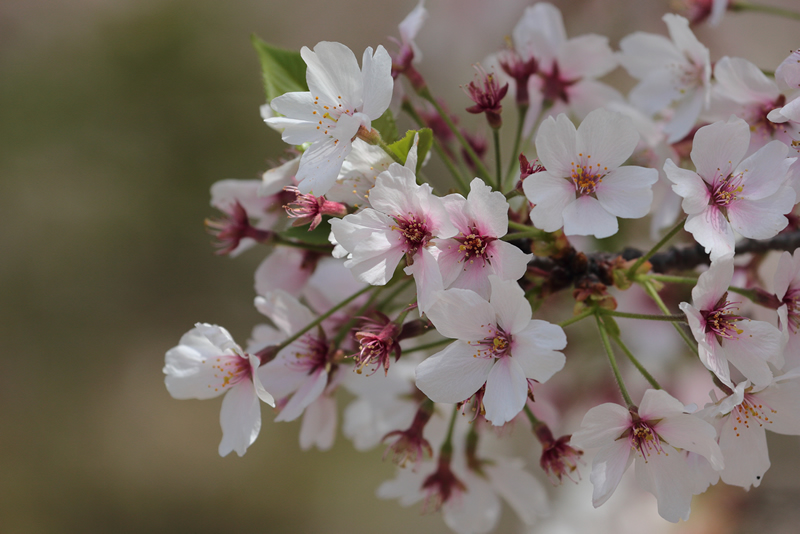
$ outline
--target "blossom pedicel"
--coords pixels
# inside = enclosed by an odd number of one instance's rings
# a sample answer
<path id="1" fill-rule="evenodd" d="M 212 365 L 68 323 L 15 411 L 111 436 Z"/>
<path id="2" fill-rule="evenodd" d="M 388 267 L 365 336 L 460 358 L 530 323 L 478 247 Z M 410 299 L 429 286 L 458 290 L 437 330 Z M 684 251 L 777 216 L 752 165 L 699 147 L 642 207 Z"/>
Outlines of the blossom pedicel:
<path id="1" fill-rule="evenodd" d="M 342 408 L 342 432 L 361 451 L 381 445 L 398 466 L 397 477 L 380 485 L 377 496 L 441 512 L 447 527 L 460 534 L 490 532 L 499 520 L 502 498 L 526 526 L 563 507 L 570 484 L 547 495 L 540 479 L 593 486 L 592 504 L 598 508 L 612 498 L 633 462 L 637 486 L 655 496 L 659 515 L 670 522 L 689 521 L 692 497 L 721 482 L 747 489 L 759 485 L 770 467 L 765 430 L 800 435 L 800 219 L 794 210 L 800 183 L 800 53 L 795 50 L 779 65 L 756 66 L 745 58 L 728 57 L 701 43 L 689 26 L 706 20 L 725 26 L 724 11 L 758 9 L 754 4 L 708 0 L 684 5 L 692 20 L 668 13 L 663 18 L 669 37 L 638 31 L 622 39 L 616 53 L 605 36 L 593 34 L 568 38 L 557 7 L 540 1 L 525 9 L 504 48 L 489 56 L 459 102 L 444 103 L 429 84 L 417 39 L 429 14 L 421 1 L 401 24 L 393 46 L 365 49 L 360 63 L 344 44 L 324 41 L 295 53 L 257 42 L 269 103 L 261 114 L 289 146 L 286 157 L 259 180 L 223 180 L 212 187 L 212 205 L 224 215 L 207 223 L 223 254 L 263 254 L 255 275 L 256 307 L 270 323 L 256 325 L 245 350 L 220 326 L 198 323 L 165 355 L 165 384 L 172 397 L 206 399 L 222 395 L 220 455 L 244 454 L 260 433 L 262 401 L 276 409 L 275 422 L 300 420 L 300 448 L 328 449 L 334 444 Z M 598 79 L 620 64 L 638 82 L 627 96 Z M 494 151 L 486 138 L 447 109 L 485 113 L 493 133 Z M 576 519 L 573 513 L 551 519 L 543 529 Z M 420 126 L 403 133 L 401 117 Z M 686 384 L 702 384 L 694 400 Z M 589 477 L 580 472 L 591 461 Z"/>

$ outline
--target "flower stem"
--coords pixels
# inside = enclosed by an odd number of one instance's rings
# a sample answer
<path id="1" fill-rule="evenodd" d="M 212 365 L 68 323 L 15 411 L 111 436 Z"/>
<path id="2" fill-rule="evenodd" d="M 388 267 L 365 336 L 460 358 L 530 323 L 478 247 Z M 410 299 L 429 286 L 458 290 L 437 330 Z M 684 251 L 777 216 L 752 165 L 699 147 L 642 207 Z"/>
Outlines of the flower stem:
<path id="1" fill-rule="evenodd" d="M 532 411 L 526 402 L 524 409 L 526 415 L 534 428 L 535 428 L 537 424 L 541 424 L 541 421 L 536 418 Z"/>
<path id="2" fill-rule="evenodd" d="M 377 286 L 368 299 L 353 315 L 345 324 L 339 327 L 339 331 L 332 342 L 333 350 L 336 350 L 347 335 L 355 325 L 360 317 L 369 309 L 380 294 L 388 286 Z"/>
<path id="3" fill-rule="evenodd" d="M 403 291 L 410 285 L 413 280 L 411 277 L 399 283 L 397 288 L 378 304 L 377 309 L 382 311 Z"/>
<path id="4" fill-rule="evenodd" d="M 661 298 L 653 285 L 648 280 L 642 285 L 647 293 L 656 304 L 666 315 L 670 315 L 670 311 Z M 697 344 L 684 330 L 678 323 L 672 323 L 678 333 L 690 348 L 694 354 L 698 354 Z"/>
<path id="5" fill-rule="evenodd" d="M 454 405 L 448 427 L 446 438 L 442 445 L 440 449 L 440 457 L 444 456 L 449 458 L 452 453 L 452 439 L 457 413 L 458 415 L 458 405 Z"/>
<path id="6" fill-rule="evenodd" d="M 602 342 L 607 354 L 614 376 L 623 398 L 628 408 L 635 406 L 625 386 L 620 372 L 611 346 L 606 328 L 601 319 L 599 314 L 595 314 L 596 321 L 600 334 Z"/>
<path id="7" fill-rule="evenodd" d="M 419 93 L 421 97 L 430 102 L 439 114 L 442 119 L 457 139 L 469 156 L 484 179 L 489 179 L 490 174 L 481 160 L 452 121 L 447 113 L 433 96 L 427 86 Z"/>
<path id="8" fill-rule="evenodd" d="M 514 144 L 512 149 L 510 162 L 506 174 L 506 182 L 512 182 L 507 184 L 508 185 L 513 188 L 513 181 L 511 180 L 514 174 L 514 171 L 519 165 L 518 159 L 524 121 L 529 106 L 525 104 L 517 105 L 518 115 L 517 128 L 516 128 Z"/>
<path id="9" fill-rule="evenodd" d="M 274 350 L 276 354 L 299 338 L 310 330 L 317 326 L 334 313 L 348 304 L 366 292 L 375 289 L 375 286 L 368 285 L 350 296 L 323 314 L 319 315 L 318 317 L 303 328 L 279 344 Z"/>
<path id="10" fill-rule="evenodd" d="M 798 20 L 800 20 L 800 13 L 789 10 L 779 7 L 770 6 L 750 3 L 751 2 L 733 0 L 729 8 L 730 10 L 735 12 L 748 11 L 759 12 L 778 16 Z"/>
<path id="11" fill-rule="evenodd" d="M 437 154 L 444 163 L 447 168 L 456 181 L 461 192 L 466 193 L 469 189 L 465 180 L 457 166 L 443 148 L 439 139 L 433 135 L 433 147 Z M 427 126 L 412 105 L 408 100 L 403 100 L 402 109 L 411 117 L 418 126 L 423 127 Z"/>
<path id="12" fill-rule="evenodd" d="M 313 244 L 290 240 L 283 237 L 278 234 L 274 234 L 272 244 L 293 247 L 320 253 L 330 255 L 333 249 L 333 245 L 315 245 Z"/>
<path id="13" fill-rule="evenodd" d="M 640 267 L 648 260 L 663 246 L 683 228 L 686 218 L 683 218 L 653 247 L 636 261 L 627 272 L 628 279 L 632 280 Z"/>
<path id="14" fill-rule="evenodd" d="M 679 322 L 685 322 L 685 315 L 681 314 L 658 315 L 631 313 L 605 309 L 598 309 L 598 312 L 604 315 L 626 318 L 648 320 L 656 321 Z"/>
<path id="15" fill-rule="evenodd" d="M 735 286 L 729 286 L 728 291 L 739 294 L 746 297 L 752 301 L 757 302 L 758 297 L 755 290 L 751 289 L 740 288 Z"/>
<path id="16" fill-rule="evenodd" d="M 502 165 L 501 158 L 500 136 L 499 129 L 493 129 L 494 148 L 495 152 L 496 174 L 496 190 L 502 193 L 503 185 Z"/>
<path id="17" fill-rule="evenodd" d="M 646 380 L 656 389 L 661 389 L 661 387 L 658 383 L 634 356 L 618 335 L 612 334 L 610 335 L 614 341 L 621 349 Z"/>
<path id="18" fill-rule="evenodd" d="M 595 308 L 589 308 L 581 313 L 559 323 L 557 325 L 563 328 L 564 327 L 580 321 L 591 315 L 595 313 Z"/>
<path id="19" fill-rule="evenodd" d="M 656 274 L 650 274 L 644 278 L 654 280 L 661 282 L 670 283 L 677 283 L 693 285 L 697 283 L 698 278 L 689 277 L 668 275 Z"/>

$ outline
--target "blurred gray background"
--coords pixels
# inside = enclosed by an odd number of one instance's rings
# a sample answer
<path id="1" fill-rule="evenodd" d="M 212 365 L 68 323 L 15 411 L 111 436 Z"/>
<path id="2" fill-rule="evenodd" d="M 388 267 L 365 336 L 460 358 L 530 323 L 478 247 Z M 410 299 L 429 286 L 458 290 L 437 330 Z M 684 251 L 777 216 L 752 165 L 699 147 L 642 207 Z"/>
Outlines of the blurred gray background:
<path id="1" fill-rule="evenodd" d="M 391 464 L 381 462 L 381 449 L 361 455 L 340 434 L 332 452 L 299 451 L 299 423 L 273 424 L 265 406 L 263 432 L 244 458 L 217 456 L 219 401 L 175 401 L 163 387 L 163 356 L 196 321 L 223 324 L 241 341 L 261 318 L 252 305 L 252 274 L 262 256 L 255 251 L 234 260 L 214 256 L 202 220 L 215 214 L 209 206 L 209 185 L 222 178 L 257 178 L 285 148 L 278 135 L 265 128 L 257 109 L 264 101 L 259 63 L 250 43 L 250 34 L 292 50 L 324 40 L 342 41 L 360 54 L 367 45 L 384 44 L 416 2 L 315 1 L 109 0 L 3 0 L 0 4 L 0 338 L 0 533 L 172 532 L 367 533 L 447 532 L 441 518 L 374 498 L 375 487 L 395 473 Z M 471 64 L 500 48 L 528 1 L 429 0 L 430 17 L 418 40 L 426 57 L 420 68 L 437 94 L 447 97 L 454 112 L 470 105 L 457 86 L 473 79 Z M 771 71 L 798 42 L 798 24 L 758 15 L 728 16 L 719 30 L 697 30 L 715 59 L 727 54 L 743 56 Z M 607 34 L 615 48 L 620 38 L 637 29 L 665 34 L 661 20 L 667 1 L 559 1 L 570 37 L 589 32 Z M 796 440 L 776 440 L 790 458 L 776 459 L 761 489 L 749 492 L 722 490 L 744 514 L 735 516 L 741 529 L 790 518 L 788 504 L 798 499 Z M 518 531 L 513 514 L 507 509 L 498 532 Z M 620 69 L 614 77 L 625 91 L 632 83 Z M 793 0 L 771 3 L 797 7 Z"/>

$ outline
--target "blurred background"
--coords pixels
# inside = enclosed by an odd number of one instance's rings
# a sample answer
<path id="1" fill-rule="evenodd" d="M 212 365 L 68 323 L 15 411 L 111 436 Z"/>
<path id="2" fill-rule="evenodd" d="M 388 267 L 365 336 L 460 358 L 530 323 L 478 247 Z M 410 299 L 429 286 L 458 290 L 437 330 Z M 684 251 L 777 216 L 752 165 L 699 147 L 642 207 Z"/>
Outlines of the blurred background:
<path id="1" fill-rule="evenodd" d="M 261 436 L 243 458 L 217 456 L 219 401 L 175 401 L 163 386 L 164 353 L 197 321 L 222 324 L 243 342 L 261 318 L 252 306 L 254 270 L 263 257 L 255 250 L 233 260 L 214 256 L 202 220 L 215 214 L 209 206 L 209 186 L 222 178 L 257 178 L 286 147 L 262 122 L 258 109 L 264 102 L 259 63 L 250 43 L 251 34 L 292 50 L 324 40 L 341 41 L 360 54 L 367 45 L 386 44 L 415 2 L 234 0 L 5 0 L 0 3 L 0 335 L 0 533 L 174 532 L 365 533 L 448 532 L 440 517 L 375 498 L 375 487 L 395 474 L 392 464 L 381 462 L 382 449 L 361 455 L 340 434 L 332 452 L 298 450 L 299 423 L 274 424 L 266 406 Z M 795 437 L 770 440 L 773 465 L 760 489 L 749 492 L 724 487 L 695 500 L 692 521 L 673 527 L 658 518 L 651 500 L 636 511 L 625 507 L 625 489 L 599 512 L 588 504 L 588 467 L 582 485 L 553 489 L 556 512 L 585 522 L 543 525 L 541 532 L 617 531 L 750 532 L 756 527 L 775 532 L 797 532 L 800 468 Z M 529 1 L 429 0 L 430 17 L 417 40 L 425 55 L 420 71 L 456 113 L 471 104 L 457 86 L 473 80 L 472 64 L 500 48 Z M 698 28 L 698 37 L 712 49 L 712 60 L 725 55 L 742 56 L 771 71 L 798 42 L 798 23 L 760 15 L 727 15 L 719 29 Z M 589 32 L 606 34 L 615 48 L 620 38 L 636 30 L 666 33 L 660 17 L 668 8 L 666 1 L 554 1 L 562 10 L 570 37 Z M 508 509 L 497 532 L 522 531 Z M 621 69 L 612 77 L 623 91 L 633 85 Z M 796 8 L 796 0 L 770 0 L 772 4 Z M 526 460 L 535 466 L 536 450 Z"/>

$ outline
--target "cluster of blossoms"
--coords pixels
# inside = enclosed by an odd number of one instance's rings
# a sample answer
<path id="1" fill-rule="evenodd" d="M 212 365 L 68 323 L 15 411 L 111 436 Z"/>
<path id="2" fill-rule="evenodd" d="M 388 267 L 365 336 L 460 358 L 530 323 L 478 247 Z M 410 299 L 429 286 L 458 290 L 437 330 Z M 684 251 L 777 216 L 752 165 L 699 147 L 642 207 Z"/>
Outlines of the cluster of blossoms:
<path id="1" fill-rule="evenodd" d="M 580 467 L 590 459 L 595 508 L 611 497 L 632 462 L 639 486 L 656 497 L 660 516 L 669 521 L 688 520 L 692 497 L 720 481 L 747 489 L 759 485 L 770 464 L 764 430 L 800 435 L 800 248 L 800 220 L 793 214 L 800 178 L 800 51 L 792 52 L 770 77 L 744 58 L 712 58 L 682 15 L 664 15 L 667 36 L 637 32 L 621 40 L 617 53 L 599 34 L 568 39 L 559 9 L 541 2 L 525 9 L 505 49 L 489 56 L 465 91 L 472 102 L 465 111 L 485 115 L 496 146 L 492 159 L 480 134 L 461 127 L 433 95 L 419 69 L 421 54 L 414 40 L 428 14 L 421 2 L 401 24 L 394 56 L 381 46 L 366 49 L 360 62 L 342 43 L 324 42 L 295 54 L 258 42 L 270 101 L 261 114 L 293 149 L 287 159 L 254 181 L 225 180 L 212 187 L 212 205 L 225 215 L 207 223 L 224 255 L 262 244 L 269 254 L 255 273 L 256 307 L 269 322 L 255 326 L 244 350 L 222 326 L 199 323 L 166 353 L 166 386 L 172 397 L 204 399 L 222 395 L 220 455 L 244 454 L 260 434 L 262 400 L 277 411 L 276 422 L 301 418 L 300 447 L 331 448 L 338 428 L 338 390 L 348 390 L 355 399 L 344 409 L 342 431 L 362 451 L 383 443 L 398 466 L 398 477 L 379 486 L 378 496 L 441 511 L 448 526 L 459 533 L 489 532 L 498 520 L 502 497 L 527 525 L 549 512 L 547 492 L 522 459 L 508 456 L 499 428 L 529 426 L 541 468 L 552 483 L 581 482 Z M 711 398 L 702 410 L 669 394 L 680 389 L 666 370 L 665 389 L 622 339 L 649 335 L 647 327 L 623 334 L 614 318 L 672 322 L 692 356 L 683 362 L 705 378 Z M 589 383 L 581 376 L 561 377 L 567 360 L 581 357 L 568 347 L 567 326 L 577 337 L 588 322 L 599 336 L 589 357 L 608 359 L 611 371 Z M 637 226 L 618 220 L 649 217 L 656 244 L 646 251 L 592 252 L 589 237 L 632 236 Z M 517 125 L 511 163 L 504 172 L 499 144 L 505 96 L 515 99 Z M 641 374 L 641 402 L 630 397 L 612 342 Z M 598 79 L 620 66 L 639 82 L 626 97 Z M 423 171 L 433 148 L 454 180 L 447 195 L 444 176 L 429 183 Z M 711 15 L 715 23 L 735 2 L 692 2 L 694 22 Z M 396 134 L 400 110 L 418 126 L 403 136 Z M 660 251 L 682 231 L 697 244 Z M 571 316 L 555 294 L 572 288 Z M 609 384 L 616 385 L 622 404 L 607 403 Z M 775 279 L 763 282 L 763 266 L 773 265 Z M 580 426 L 566 426 L 576 413 L 584 415 Z M 618 311 L 618 300 L 631 304 L 632 311 Z M 762 320 L 748 318 L 755 304 Z M 554 437 L 554 428 L 573 433 Z"/>

